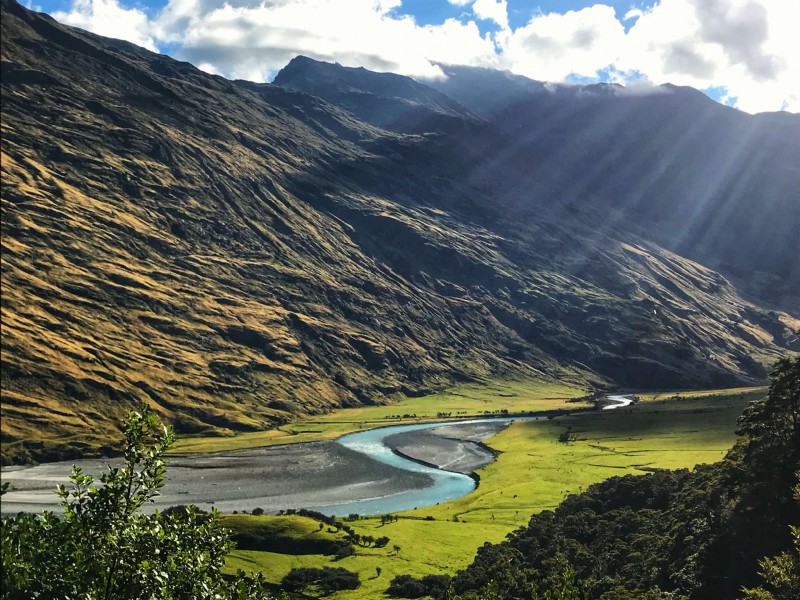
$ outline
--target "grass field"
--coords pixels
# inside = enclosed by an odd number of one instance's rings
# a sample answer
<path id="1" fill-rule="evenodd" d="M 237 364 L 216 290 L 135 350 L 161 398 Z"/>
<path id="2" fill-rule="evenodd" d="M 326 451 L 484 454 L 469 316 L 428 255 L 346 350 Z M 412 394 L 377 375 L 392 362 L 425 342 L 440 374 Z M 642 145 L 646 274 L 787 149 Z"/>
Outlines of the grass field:
<path id="1" fill-rule="evenodd" d="M 359 573 L 363 585 L 356 591 L 339 593 L 332 598 L 364 599 L 381 597 L 393 576 L 406 573 L 418 576 L 431 573 L 452 573 L 470 563 L 477 548 L 485 542 L 500 542 L 510 531 L 526 523 L 532 513 L 553 508 L 566 496 L 614 475 L 643 474 L 652 468 L 687 468 L 721 459 L 733 442 L 736 420 L 748 401 L 764 394 L 764 388 L 640 395 L 642 401 L 628 408 L 587 413 L 541 421 L 517 422 L 487 442 L 500 453 L 497 460 L 480 471 L 481 483 L 475 492 L 453 502 L 401 513 L 399 521 L 382 526 L 377 516 L 349 523 L 360 535 L 388 536 L 392 539 L 385 549 L 358 548 L 356 555 L 334 562 L 329 557 L 318 555 L 294 555 L 248 551 L 234 551 L 226 568 L 262 571 L 269 581 L 278 582 L 291 568 L 303 566 L 340 566 Z M 475 392 L 464 400 L 474 410 L 483 394 Z M 558 435 L 569 430 L 574 441 L 560 444 Z M 372 415 L 371 409 L 355 409 L 359 416 Z M 533 396 L 518 395 L 525 398 L 534 404 Z M 449 395 L 451 403 L 459 396 Z M 383 571 L 378 577 L 376 567 Z"/>
<path id="2" fill-rule="evenodd" d="M 247 533 L 254 537 L 261 537 L 274 539 L 299 540 L 307 539 L 327 541 L 339 541 L 343 539 L 343 534 L 333 534 L 325 527 L 319 528 L 319 522 L 311 518 L 294 515 L 270 516 L 236 515 L 221 515 L 221 521 L 224 526 L 240 533 Z"/>
<path id="3" fill-rule="evenodd" d="M 173 453 L 209 452 L 224 451 L 280 444 L 316 441 L 336 438 L 347 433 L 392 424 L 420 422 L 440 419 L 436 413 L 452 413 L 451 418 L 460 417 L 483 416 L 485 411 L 494 411 L 506 409 L 510 412 L 545 411 L 583 406 L 567 400 L 582 396 L 587 392 L 579 388 L 559 384 L 540 382 L 495 381 L 481 384 L 465 384 L 437 394 L 415 398 L 405 398 L 394 404 L 340 409 L 322 416 L 305 418 L 273 430 L 239 434 L 232 437 L 179 437 Z"/>

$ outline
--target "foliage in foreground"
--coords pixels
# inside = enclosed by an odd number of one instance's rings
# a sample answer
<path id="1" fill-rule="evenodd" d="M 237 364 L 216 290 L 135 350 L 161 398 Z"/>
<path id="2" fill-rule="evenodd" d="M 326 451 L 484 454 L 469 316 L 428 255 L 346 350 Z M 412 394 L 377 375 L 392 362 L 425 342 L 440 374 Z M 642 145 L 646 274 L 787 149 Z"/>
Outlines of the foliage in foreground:
<path id="1" fill-rule="evenodd" d="M 171 428 L 161 426 L 156 416 L 147 410 L 129 413 L 123 425 L 125 440 L 124 465 L 110 468 L 100 476 L 100 486 L 78 468 L 73 468 L 70 488 L 59 486 L 57 491 L 63 507 L 63 516 L 48 512 L 38 515 L 22 513 L 13 518 L 2 517 L 2 570 L 0 574 L 0 596 L 3 600 L 20 599 L 144 600 L 267 599 L 260 578 L 248 579 L 240 572 L 236 578 L 226 582 L 221 573 L 225 558 L 233 546 L 227 531 L 220 526 L 216 512 L 209 515 L 189 506 L 146 515 L 141 508 L 157 495 L 165 480 L 165 453 L 174 440 Z"/>
<path id="2" fill-rule="evenodd" d="M 428 587 L 424 591 L 438 598 L 485 599 L 498 600 L 524 598 L 623 600 L 665 600 L 746 597 L 750 600 L 777 600 L 800 598 L 800 542 L 797 538 L 798 507 L 792 493 L 800 470 L 800 357 L 777 362 L 767 398 L 752 403 L 740 418 L 737 443 L 722 462 L 689 470 L 659 471 L 647 476 L 615 477 L 590 487 L 584 494 L 570 496 L 555 510 L 534 515 L 528 526 L 515 531 L 505 543 L 483 545 L 471 566 L 455 575 L 447 592 Z M 401 597 L 415 597 L 425 585 L 422 580 L 396 578 L 389 593 Z"/>
<path id="3" fill-rule="evenodd" d="M 745 600 L 795 600 L 800 598 L 800 527 L 790 526 L 793 549 L 785 551 L 774 557 L 766 557 L 758 562 L 761 568 L 759 572 L 764 581 L 760 587 L 745 590 Z M 800 484 L 795 489 L 795 497 L 800 503 Z"/>

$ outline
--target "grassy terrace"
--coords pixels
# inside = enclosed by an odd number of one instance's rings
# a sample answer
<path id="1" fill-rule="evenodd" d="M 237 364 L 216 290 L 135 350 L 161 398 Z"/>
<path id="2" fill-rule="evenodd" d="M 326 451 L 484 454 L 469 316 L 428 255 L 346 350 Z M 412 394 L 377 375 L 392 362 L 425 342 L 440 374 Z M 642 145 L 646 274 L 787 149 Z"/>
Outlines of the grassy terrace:
<path id="1" fill-rule="evenodd" d="M 399 513 L 399 521 L 382 526 L 378 517 L 363 519 L 349 524 L 361 535 L 392 538 L 386 548 L 357 548 L 356 555 L 337 561 L 319 554 L 290 554 L 239 550 L 232 553 L 227 569 L 261 570 L 269 580 L 277 582 L 293 567 L 332 565 L 359 572 L 363 584 L 357 591 L 340 593 L 333 598 L 380 598 L 394 575 L 402 574 L 452 573 L 470 563 L 477 548 L 485 542 L 500 542 L 510 531 L 526 522 L 532 513 L 553 508 L 567 495 L 614 475 L 641 474 L 656 468 L 687 468 L 719 460 L 733 443 L 737 417 L 749 401 L 764 394 L 765 388 L 740 389 L 640 395 L 640 402 L 630 408 L 581 414 L 534 422 L 516 422 L 487 442 L 500 453 L 497 460 L 480 471 L 481 483 L 476 492 L 450 503 Z M 418 420 L 435 418 L 436 412 L 465 411 L 472 416 L 488 409 L 535 410 L 572 406 L 564 401 L 582 391 L 538 384 L 496 383 L 486 387 L 466 386 L 432 397 L 411 399 L 392 406 L 349 409 L 286 427 L 281 434 L 250 434 L 238 445 L 238 438 L 184 440 L 180 449 L 218 449 L 329 438 L 360 428 L 385 425 L 384 416 L 416 411 Z M 574 440 L 566 444 L 558 442 L 559 435 L 568 430 Z M 328 535 L 311 530 L 309 537 Z"/>

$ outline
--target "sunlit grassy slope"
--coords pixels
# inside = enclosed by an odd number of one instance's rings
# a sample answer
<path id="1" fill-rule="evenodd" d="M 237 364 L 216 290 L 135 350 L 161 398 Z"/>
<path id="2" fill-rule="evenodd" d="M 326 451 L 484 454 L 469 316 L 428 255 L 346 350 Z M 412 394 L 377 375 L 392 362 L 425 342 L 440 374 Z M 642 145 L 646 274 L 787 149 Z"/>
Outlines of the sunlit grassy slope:
<path id="1" fill-rule="evenodd" d="M 392 538 L 386 549 L 358 548 L 356 555 L 334 563 L 361 574 L 362 587 L 353 592 L 341 593 L 338 598 L 379 598 L 396 574 L 452 573 L 470 563 L 477 548 L 485 542 L 499 542 L 510 531 L 526 522 L 532 513 L 553 508 L 568 494 L 578 492 L 594 483 L 615 475 L 642 474 L 657 468 L 687 468 L 719 460 L 733 443 L 737 418 L 748 402 L 764 393 L 764 387 L 675 394 L 649 394 L 631 408 L 587 413 L 541 421 L 517 422 L 490 440 L 489 444 L 500 452 L 497 461 L 480 471 L 481 483 L 474 493 L 452 502 L 402 513 L 398 522 L 382 526 L 378 518 L 365 518 L 351 524 L 358 533 Z M 235 550 L 228 562 L 228 569 L 260 570 L 269 580 L 277 582 L 293 567 L 333 564 L 330 558 L 319 555 L 300 556 Z M 558 436 L 567 429 L 573 433 L 575 440 L 567 444 L 557 442 Z M 381 575 L 376 577 L 376 566 L 382 569 Z"/>
<path id="2" fill-rule="evenodd" d="M 10 0 L 3 0 L 0 42 L 3 60 L 1 160 L 2 262 L 0 432 L 3 464 L 107 454 L 120 438 L 118 424 L 127 411 L 145 402 L 181 434 L 216 435 L 259 431 L 338 408 L 390 403 L 395 396 L 424 394 L 461 382 L 494 378 L 545 379 L 589 386 L 710 388 L 763 382 L 767 365 L 797 345 L 797 302 L 784 301 L 791 315 L 750 302 L 712 265 L 735 265 L 723 254 L 705 266 L 658 245 L 650 235 L 664 228 L 643 226 L 640 212 L 612 214 L 615 227 L 608 231 L 609 206 L 622 210 L 621 194 L 639 190 L 637 180 L 617 179 L 647 170 L 579 170 L 613 175 L 604 185 L 586 182 L 585 194 L 569 172 L 535 173 L 531 167 L 573 145 L 575 137 L 534 136 L 554 146 L 540 149 L 489 124 L 437 115 L 414 121 L 423 129 L 410 135 L 380 128 L 322 100 L 277 86 L 228 81 L 159 54 L 61 25 Z M 755 276 L 747 260 L 740 275 L 774 291 L 798 262 L 781 259 L 796 214 L 797 170 L 764 158 L 752 189 L 729 215 L 741 228 L 702 226 L 698 240 L 715 231 L 750 258 L 738 235 L 760 230 L 753 223 L 771 223 L 760 249 L 774 249 L 774 277 Z M 781 156 L 794 167 L 794 118 L 785 113 L 753 140 L 753 156 Z M 633 137 L 627 118 L 624 135 L 607 138 L 636 148 L 635 156 L 653 165 L 638 150 L 664 138 L 685 143 L 672 127 Z M 667 145 L 656 151 L 679 159 L 674 172 L 687 174 L 699 165 Z M 713 164 L 733 165 L 717 152 L 728 147 L 699 139 Z M 652 215 L 680 214 L 671 195 Z M 689 204 L 707 188 L 703 185 L 680 190 Z M 677 104 L 661 117 L 696 114 Z M 741 116 L 743 131 L 753 133 L 757 118 Z M 730 205 L 728 192 L 705 208 Z M 641 125 L 657 123 L 648 107 Z M 675 239 L 686 239 L 683 218 Z"/>

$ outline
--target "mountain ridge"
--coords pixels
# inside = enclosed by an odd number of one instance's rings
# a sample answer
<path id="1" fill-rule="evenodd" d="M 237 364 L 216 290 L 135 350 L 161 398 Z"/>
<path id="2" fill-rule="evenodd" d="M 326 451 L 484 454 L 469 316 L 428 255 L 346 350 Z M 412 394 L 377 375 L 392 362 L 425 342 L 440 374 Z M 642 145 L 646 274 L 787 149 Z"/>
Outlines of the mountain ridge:
<path id="1" fill-rule="evenodd" d="M 392 130 L 370 123 L 331 101 L 275 85 L 232 82 L 143 49 L 64 26 L 8 0 L 3 0 L 2 438 L 4 462 L 95 452 L 114 437 L 121 411 L 145 401 L 184 433 L 227 433 L 273 426 L 299 415 L 424 393 L 460 381 L 493 377 L 561 379 L 585 386 L 703 387 L 761 382 L 765 364 L 796 344 L 797 314 L 766 310 L 744 299 L 726 278 L 635 233 L 594 230 L 590 224 L 606 207 L 582 206 L 568 213 L 558 198 L 549 209 L 544 199 L 555 189 L 526 171 L 528 154 L 504 155 L 505 133 L 487 134 L 487 121 L 427 111 L 424 130 L 403 131 L 407 125 L 421 126 L 416 114 L 400 114 Z M 521 218 L 513 199 L 523 193 L 535 196 L 535 219 Z"/>
<path id="2" fill-rule="evenodd" d="M 601 227 L 604 214 L 613 214 L 617 226 L 654 241 L 668 249 L 722 271 L 760 301 L 785 309 L 800 305 L 800 267 L 794 257 L 800 252 L 800 218 L 796 207 L 800 179 L 790 157 L 800 156 L 800 115 L 788 113 L 747 114 L 719 104 L 693 88 L 666 84 L 643 91 L 610 84 L 572 85 L 543 83 L 507 73 L 472 67 L 442 66 L 447 78 L 426 81 L 426 85 L 447 94 L 481 116 L 483 123 L 466 123 L 459 129 L 439 123 L 438 129 L 461 136 L 464 145 L 479 148 L 477 162 L 514 163 L 516 167 L 497 176 L 517 199 L 507 202 L 495 188 L 496 203 L 514 219 L 530 219 L 560 203 L 562 212 L 578 205 L 599 211 L 594 227 Z M 352 83 L 349 69 L 304 58 L 294 64 L 290 78 L 279 73 L 275 81 L 294 80 L 290 87 L 316 94 L 378 127 L 386 124 L 370 119 L 371 111 L 349 99 L 345 101 L 336 90 Z M 325 85 L 304 87 L 303 68 L 325 71 Z M 360 70 L 359 82 L 366 89 L 376 89 L 384 75 Z M 739 275 L 758 271 L 769 276 L 771 286 L 755 286 Z M 408 89 L 413 79 L 394 76 L 395 88 Z M 763 205 L 757 212 L 751 204 L 754 197 Z M 419 93 L 417 105 L 424 104 L 427 95 Z M 395 121 L 392 128 L 401 131 L 404 123 Z M 438 127 L 428 118 L 427 124 L 433 131 Z"/>

